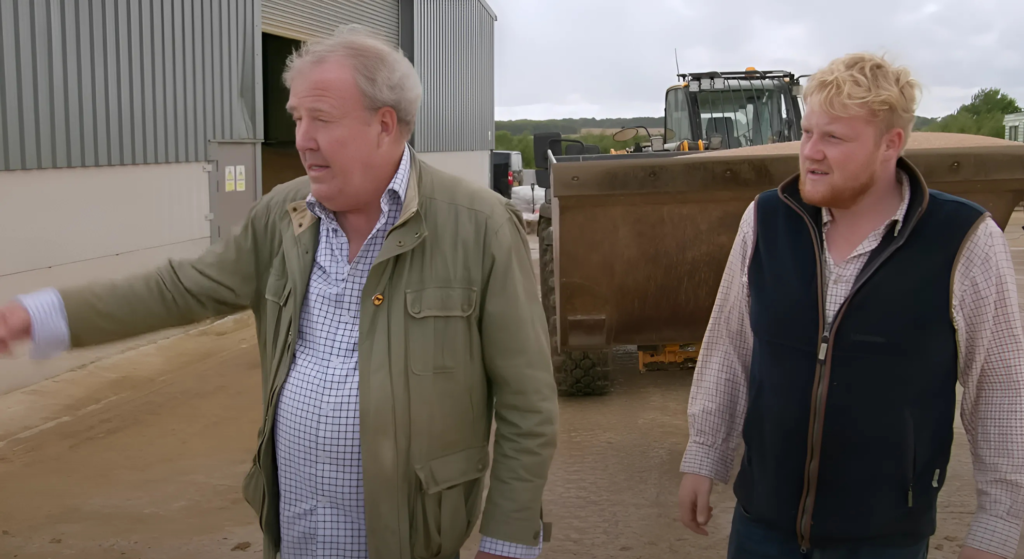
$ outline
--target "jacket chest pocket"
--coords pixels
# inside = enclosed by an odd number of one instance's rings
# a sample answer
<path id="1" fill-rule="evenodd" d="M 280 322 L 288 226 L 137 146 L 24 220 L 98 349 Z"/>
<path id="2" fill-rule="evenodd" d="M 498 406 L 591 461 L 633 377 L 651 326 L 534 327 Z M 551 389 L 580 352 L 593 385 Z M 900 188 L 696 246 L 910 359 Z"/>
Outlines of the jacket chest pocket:
<path id="1" fill-rule="evenodd" d="M 423 375 L 455 372 L 469 358 L 472 321 L 470 317 L 476 309 L 477 293 L 476 288 L 460 287 L 432 287 L 406 292 L 407 311 L 413 319 L 408 321 L 407 340 L 407 359 L 414 374 Z"/>

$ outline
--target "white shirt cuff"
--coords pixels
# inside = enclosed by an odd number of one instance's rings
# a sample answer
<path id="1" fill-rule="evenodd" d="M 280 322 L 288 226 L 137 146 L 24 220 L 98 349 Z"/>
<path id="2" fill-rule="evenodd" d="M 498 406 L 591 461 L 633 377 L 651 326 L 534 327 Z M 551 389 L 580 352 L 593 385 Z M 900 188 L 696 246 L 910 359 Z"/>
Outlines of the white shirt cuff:
<path id="1" fill-rule="evenodd" d="M 479 551 L 505 557 L 516 559 L 536 559 L 541 553 L 543 545 L 543 523 L 541 523 L 540 537 L 540 541 L 537 547 L 507 542 L 483 536 L 479 547 Z"/>
<path id="2" fill-rule="evenodd" d="M 28 310 L 31 322 L 33 346 L 30 355 L 34 359 L 47 359 L 70 349 L 70 332 L 64 303 L 58 291 L 52 288 L 41 290 L 15 298 Z"/>

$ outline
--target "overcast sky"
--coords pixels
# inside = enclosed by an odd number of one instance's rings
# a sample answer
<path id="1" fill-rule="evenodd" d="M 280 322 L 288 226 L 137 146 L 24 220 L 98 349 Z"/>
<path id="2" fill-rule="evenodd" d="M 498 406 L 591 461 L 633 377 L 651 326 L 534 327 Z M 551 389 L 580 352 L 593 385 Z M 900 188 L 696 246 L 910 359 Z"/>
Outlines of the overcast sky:
<path id="1" fill-rule="evenodd" d="M 677 48 L 682 72 L 742 70 L 749 66 L 809 74 L 839 55 L 857 51 L 884 53 L 892 60 L 909 67 L 925 88 L 918 115 L 941 116 L 952 112 L 980 87 L 1000 87 L 1024 104 L 1024 0 L 859 0 L 853 1 L 771 0 L 487 0 L 496 13 L 496 119 L 662 116 L 665 89 L 676 81 L 673 48 Z"/>

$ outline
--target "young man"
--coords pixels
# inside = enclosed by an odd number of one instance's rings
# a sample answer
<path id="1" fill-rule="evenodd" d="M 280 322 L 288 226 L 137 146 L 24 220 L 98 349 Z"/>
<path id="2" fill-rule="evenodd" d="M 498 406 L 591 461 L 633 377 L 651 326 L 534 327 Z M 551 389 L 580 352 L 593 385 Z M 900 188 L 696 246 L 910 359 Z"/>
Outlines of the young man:
<path id="1" fill-rule="evenodd" d="M 551 368 L 547 325 L 535 284 L 521 213 L 497 195 L 425 165 L 408 146 L 422 94 L 417 72 L 401 52 L 372 35 L 352 30 L 307 45 L 289 60 L 284 80 L 291 90 L 288 108 L 296 122 L 296 145 L 308 175 L 277 187 L 254 207 L 238 232 L 195 260 L 170 262 L 147 274 L 111 283 L 35 293 L 0 309 L 0 354 L 13 342 L 30 337 L 45 352 L 92 345 L 250 308 L 255 313 L 262 365 L 264 409 L 252 468 L 242 487 L 246 498 L 260 516 L 266 558 L 388 559 L 402 557 L 456 557 L 478 519 L 488 464 L 492 468 L 477 558 L 536 558 L 542 547 L 541 498 L 556 444 L 557 395 Z M 496 424 L 493 464 L 488 450 L 493 418 Z"/>
<path id="2" fill-rule="evenodd" d="M 1024 508 L 1024 348 L 1014 272 L 1004 234 L 980 206 L 928 189 L 918 172 L 901 155 L 912 129 L 918 85 L 907 71 L 873 55 L 855 54 L 834 61 L 811 78 L 806 86 L 799 176 L 757 197 L 743 216 L 709 324 L 689 403 L 690 439 L 681 467 L 680 507 L 684 526 L 705 535 L 713 480 L 728 482 L 740 432 L 746 448 L 735 484 L 737 500 L 729 546 L 729 558 L 925 558 L 936 523 L 936 498 L 945 480 L 953 436 L 957 380 L 963 385 L 962 418 L 974 459 L 979 504 L 960 556 L 965 559 L 1015 556 Z"/>

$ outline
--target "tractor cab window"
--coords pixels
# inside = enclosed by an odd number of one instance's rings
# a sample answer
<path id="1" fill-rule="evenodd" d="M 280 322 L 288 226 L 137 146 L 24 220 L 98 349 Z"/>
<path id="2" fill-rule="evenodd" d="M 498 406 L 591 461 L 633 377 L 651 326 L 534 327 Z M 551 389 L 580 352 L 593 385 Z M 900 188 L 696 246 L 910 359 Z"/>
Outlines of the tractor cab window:
<path id="1" fill-rule="evenodd" d="M 690 112 L 687 88 L 676 87 L 669 90 L 666 97 L 666 140 L 670 142 L 694 141 L 690 118 Z M 669 134 L 668 130 L 672 130 L 673 134 Z"/>
<path id="2" fill-rule="evenodd" d="M 768 144 L 788 140 L 786 120 L 787 112 L 782 91 L 775 89 L 768 81 L 727 80 L 728 88 L 698 91 L 694 96 L 701 118 L 701 133 L 705 142 L 710 142 L 713 136 L 719 136 L 724 149 Z"/>

